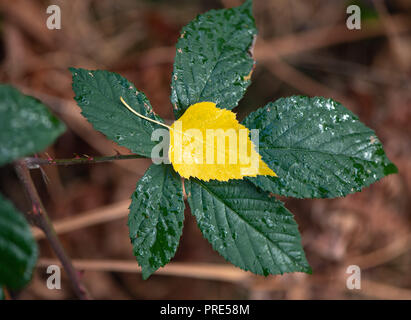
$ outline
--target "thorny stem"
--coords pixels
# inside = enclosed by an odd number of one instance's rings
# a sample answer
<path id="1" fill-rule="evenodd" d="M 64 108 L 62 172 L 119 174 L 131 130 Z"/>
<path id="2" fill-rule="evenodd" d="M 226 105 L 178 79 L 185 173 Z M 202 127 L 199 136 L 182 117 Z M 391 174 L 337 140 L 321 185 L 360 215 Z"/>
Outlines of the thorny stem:
<path id="1" fill-rule="evenodd" d="M 90 163 L 95 163 L 108 162 L 116 160 L 127 160 L 131 159 L 146 158 L 139 155 L 131 154 L 133 155 L 121 155 L 119 154 L 114 156 L 92 157 L 87 156 L 85 157 L 77 157 L 69 159 L 63 159 L 41 158 L 31 157 L 23 158 L 22 161 L 29 169 L 33 169 L 37 168 L 41 165 L 70 165 Z"/>
<path id="2" fill-rule="evenodd" d="M 32 213 L 28 213 L 27 217 L 30 222 L 40 228 L 45 234 L 51 246 L 66 272 L 75 292 L 79 299 L 88 301 L 89 297 L 86 290 L 80 280 L 77 272 L 74 268 L 70 259 L 67 255 L 55 232 L 54 228 L 50 220 L 36 189 L 27 166 L 24 160 L 19 160 L 15 162 L 15 169 L 20 180 L 26 192 L 32 203 Z"/>

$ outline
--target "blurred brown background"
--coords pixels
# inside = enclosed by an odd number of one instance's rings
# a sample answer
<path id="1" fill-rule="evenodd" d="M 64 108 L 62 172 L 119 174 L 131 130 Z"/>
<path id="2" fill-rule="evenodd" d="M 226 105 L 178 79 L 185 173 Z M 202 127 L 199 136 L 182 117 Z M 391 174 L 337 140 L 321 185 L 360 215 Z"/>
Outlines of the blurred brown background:
<path id="1" fill-rule="evenodd" d="M 276 98 L 293 94 L 320 95 L 335 98 L 358 115 L 362 121 L 376 131 L 390 159 L 398 166 L 400 173 L 386 178 L 361 192 L 344 198 L 331 200 L 306 200 L 284 199 L 299 224 L 307 257 L 313 269 L 313 275 L 291 274 L 264 278 L 243 272 L 224 261 L 203 238 L 190 212 L 186 210 L 185 228 L 178 251 L 171 264 L 146 281 L 142 280 L 132 253 L 126 222 L 128 200 L 137 182 L 149 164 L 149 160 L 131 160 L 100 164 L 61 167 L 47 166 L 44 170 L 50 181 L 46 186 L 38 169 L 32 172 L 41 195 L 63 243 L 81 273 L 82 278 L 93 299 L 304 299 L 411 298 L 411 203 L 410 199 L 411 181 L 411 4 L 409 0 L 376 1 L 282 0 L 254 0 L 254 9 L 259 35 L 255 51 L 257 66 L 252 78 L 253 82 L 237 110 L 240 117 Z M 94 131 L 83 117 L 73 99 L 69 66 L 120 72 L 148 96 L 156 112 L 166 119 L 173 119 L 169 98 L 174 46 L 179 36 L 179 30 L 199 13 L 212 9 L 240 5 L 240 0 L 50 0 L 0 0 L 0 82 L 12 84 L 43 101 L 66 123 L 68 130 L 43 156 L 70 158 L 76 154 L 94 156 L 129 152 L 110 142 L 102 135 Z M 20 299 L 67 299 L 75 297 L 63 272 L 62 290 L 47 290 L 45 282 L 47 276 L 44 266 L 54 261 L 54 255 L 39 231 L 34 230 L 40 246 L 40 260 L 31 285 L 13 295 Z M 30 207 L 10 165 L 0 169 L 0 189 L 23 211 Z M 362 7 L 362 30 L 348 30 L 345 24 L 347 6 L 354 3 Z M 52 4 L 60 5 L 62 15 L 62 30 L 48 30 L 46 26 L 46 7 Z M 346 290 L 346 267 L 355 264 L 362 269 L 362 290 Z"/>

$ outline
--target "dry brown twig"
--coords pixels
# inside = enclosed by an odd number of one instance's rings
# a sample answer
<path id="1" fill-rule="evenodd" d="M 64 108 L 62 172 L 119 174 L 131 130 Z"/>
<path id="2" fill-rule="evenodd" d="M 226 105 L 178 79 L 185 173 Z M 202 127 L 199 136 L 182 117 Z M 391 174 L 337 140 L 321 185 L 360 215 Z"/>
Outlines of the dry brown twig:
<path id="1" fill-rule="evenodd" d="M 32 204 L 32 212 L 26 214 L 28 220 L 42 230 L 47 238 L 50 245 L 63 266 L 69 278 L 75 293 L 81 300 L 89 299 L 89 296 L 70 260 L 58 238 L 50 221 L 46 210 L 39 196 L 36 188 L 31 177 L 30 172 L 25 163 L 21 161 L 17 161 L 15 164 L 15 170 Z"/>
<path id="2" fill-rule="evenodd" d="M 161 268 L 156 271 L 156 275 L 162 275 L 186 277 L 199 279 L 223 281 L 238 283 L 244 283 L 250 278 L 251 274 L 229 265 L 223 265 L 204 263 L 182 263 L 172 262 Z M 76 268 L 86 271 L 89 270 L 95 271 L 116 272 L 140 273 L 142 269 L 138 266 L 136 261 L 118 260 L 94 260 L 72 259 L 73 263 Z M 41 258 L 38 262 L 38 267 L 46 267 L 53 264 L 59 265 L 60 261 L 53 259 Z"/>
<path id="3" fill-rule="evenodd" d="M 249 273 L 228 265 L 222 265 L 207 263 L 176 263 L 170 263 L 156 271 L 156 275 L 185 277 L 205 280 L 222 281 L 247 286 L 249 289 L 268 293 L 272 291 L 287 291 L 290 287 L 289 281 L 271 282 L 267 285 L 258 285 L 253 289 L 253 283 L 254 276 Z M 137 273 L 141 273 L 141 268 L 138 266 L 136 261 L 118 260 L 97 260 L 76 259 L 72 260 L 75 267 L 80 270 L 87 271 L 116 272 Z M 353 293 L 369 297 L 384 299 L 411 299 L 411 290 L 400 288 L 390 285 L 377 282 L 370 280 L 362 280 L 361 286 L 361 290 L 357 290 Z M 40 258 L 37 265 L 40 269 L 51 265 L 60 265 L 59 261 L 54 259 Z M 310 283 L 315 283 L 316 278 L 307 279 L 303 275 L 302 278 Z M 345 290 L 345 283 L 340 280 L 341 290 Z M 301 282 L 297 281 L 297 284 Z"/>
<path id="4" fill-rule="evenodd" d="M 383 23 L 378 21 L 374 23 L 363 24 L 361 30 L 354 31 L 347 29 L 346 24 L 327 27 L 323 27 L 288 35 L 270 40 L 265 40 L 263 45 L 257 42 L 256 51 L 256 58 L 262 61 L 265 61 L 281 57 L 300 54 L 305 52 L 340 44 L 345 43 L 353 42 L 361 40 L 383 36 L 386 31 Z M 411 31 L 411 23 L 408 16 L 400 14 L 391 16 L 391 24 L 395 27 L 398 34 Z"/>
<path id="5" fill-rule="evenodd" d="M 345 259 L 351 263 L 359 266 L 363 269 L 367 269 L 375 267 L 381 265 L 390 261 L 398 257 L 411 249 L 411 234 L 406 234 L 398 238 L 386 246 L 361 256 L 351 257 Z"/>
<path id="6" fill-rule="evenodd" d="M 405 300 L 411 300 L 411 290 L 406 289 L 370 280 L 361 280 L 361 289 L 356 291 L 356 293 L 369 297 L 380 299 Z"/>
<path id="7" fill-rule="evenodd" d="M 53 222 L 54 228 L 57 234 L 62 234 L 98 224 L 107 222 L 122 218 L 128 216 L 128 208 L 130 204 L 130 199 L 122 201 L 106 206 L 88 211 L 84 213 L 57 221 Z M 45 238 L 44 234 L 37 227 L 32 229 L 34 237 L 38 240 Z"/>
<path id="8" fill-rule="evenodd" d="M 55 35 L 52 31 L 48 29 L 46 25 L 43 21 L 46 21 L 46 12 L 39 4 L 34 1 L 28 0 L 12 1 L 4 0 L 0 0 L 0 9 L 4 12 L 6 17 L 23 31 L 35 39 L 44 46 L 48 48 L 53 48 L 55 41 Z"/>
<path id="9" fill-rule="evenodd" d="M 407 70 L 411 64 L 409 58 L 408 54 L 410 53 L 404 43 L 399 36 L 402 28 L 402 24 L 395 23 L 394 19 L 388 12 L 384 1 L 378 0 L 373 0 L 374 5 L 379 15 L 381 20 L 387 37 L 389 41 L 391 50 L 393 54 L 394 61 L 398 63 L 400 70 Z"/>
<path id="10" fill-rule="evenodd" d="M 372 24 L 364 25 L 362 29 L 353 32 L 344 25 L 340 25 L 328 27 L 323 27 L 291 34 L 270 40 L 261 41 L 261 39 L 257 40 L 255 51 L 255 58 L 262 63 L 276 59 L 298 54 L 335 45 L 357 41 L 381 36 L 385 34 L 385 29 L 382 23 L 378 22 Z M 150 66 L 165 63 L 172 63 L 175 55 L 175 47 L 154 47 L 139 55 L 146 65 Z M 411 30 L 411 24 L 407 16 L 403 15 L 396 15 L 391 17 L 391 21 L 395 26 L 398 33 L 403 33 Z"/>
<path id="11" fill-rule="evenodd" d="M 265 67 L 274 75 L 284 82 L 304 93 L 311 95 L 318 95 L 332 98 L 340 102 L 345 105 L 349 106 L 355 104 L 351 99 L 344 95 L 315 80 L 301 72 L 292 66 L 278 59 L 273 60 L 265 63 Z"/>

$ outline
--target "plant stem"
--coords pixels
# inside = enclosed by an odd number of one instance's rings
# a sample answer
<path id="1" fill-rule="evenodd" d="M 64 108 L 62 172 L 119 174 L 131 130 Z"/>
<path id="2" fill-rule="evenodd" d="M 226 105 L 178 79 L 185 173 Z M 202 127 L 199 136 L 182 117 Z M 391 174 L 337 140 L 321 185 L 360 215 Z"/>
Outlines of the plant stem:
<path id="1" fill-rule="evenodd" d="M 66 272 L 75 292 L 79 299 L 84 300 L 89 299 L 87 292 L 80 280 L 77 272 L 74 268 L 70 259 L 67 255 L 55 232 L 55 231 L 37 191 L 32 179 L 28 168 L 24 160 L 18 160 L 15 164 L 15 169 L 20 180 L 26 192 L 32 203 L 32 213 L 28 213 L 27 216 L 28 220 L 42 230 L 45 234 L 51 246 Z"/>
<path id="2" fill-rule="evenodd" d="M 29 169 L 37 168 L 41 165 L 69 165 L 91 163 L 95 163 L 108 162 L 116 160 L 128 160 L 132 159 L 145 158 L 145 157 L 138 155 L 133 154 L 131 155 L 119 155 L 112 156 L 94 157 L 77 157 L 69 159 L 57 159 L 47 158 L 49 159 L 32 157 L 23 158 L 22 161 Z"/>

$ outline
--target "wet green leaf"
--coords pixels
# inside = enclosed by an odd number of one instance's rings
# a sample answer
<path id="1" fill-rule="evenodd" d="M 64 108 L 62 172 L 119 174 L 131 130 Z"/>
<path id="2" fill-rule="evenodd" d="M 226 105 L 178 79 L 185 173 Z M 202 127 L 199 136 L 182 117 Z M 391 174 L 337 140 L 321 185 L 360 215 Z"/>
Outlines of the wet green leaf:
<path id="1" fill-rule="evenodd" d="M 73 90 L 76 94 L 75 99 L 82 110 L 82 114 L 86 117 L 89 122 L 93 124 L 94 128 L 102 133 L 115 142 L 130 149 L 134 153 L 148 157 L 150 157 L 152 148 L 159 142 L 151 141 L 151 136 L 153 131 L 161 126 L 140 118 L 128 110 L 120 101 L 120 97 L 123 97 L 126 102 L 139 113 L 145 116 L 158 121 L 164 122 L 159 116 L 155 115 L 149 101 L 143 93 L 136 90 L 133 84 L 118 74 L 106 71 L 98 70 L 94 71 L 83 69 L 70 68 L 73 78 Z"/>
<path id="2" fill-rule="evenodd" d="M 37 259 L 37 245 L 33 237 L 29 226 L 22 214 L 17 211 L 11 203 L 0 194 L 0 284 L 12 289 L 17 289 L 22 287 L 30 281 Z"/>
<path id="3" fill-rule="evenodd" d="M 65 128 L 64 124 L 51 114 L 47 108 L 39 101 L 33 97 L 22 94 L 20 91 L 9 85 L 0 85 L 0 165 L 4 164 L 25 156 L 42 151 L 48 146 L 53 143 L 58 136 L 64 132 Z"/>
<path id="4" fill-rule="evenodd" d="M 130 238 L 133 246 L 133 250 L 139 264 L 142 268 L 142 275 L 145 280 L 159 268 L 167 264 L 174 255 L 177 249 L 182 232 L 184 216 L 184 204 L 181 177 L 172 169 L 171 165 L 157 165 L 153 164 L 139 181 L 136 190 L 132 196 L 132 200 L 128 222 Z"/>
<path id="5" fill-rule="evenodd" d="M 397 172 L 397 168 L 387 158 L 380 142 L 373 131 L 367 127 L 351 112 L 340 104 L 330 99 L 318 97 L 313 98 L 298 96 L 293 96 L 275 101 L 249 115 L 243 122 L 249 129 L 259 129 L 259 151 L 264 161 L 277 173 L 278 177 L 270 177 L 262 176 L 248 179 L 256 185 L 266 191 L 281 195 L 302 198 L 328 198 L 344 196 L 358 191 L 385 176 Z"/>
<path id="6" fill-rule="evenodd" d="M 242 180 L 232 180 L 227 183 L 215 181 L 205 182 L 195 179 L 191 179 L 185 183 L 190 207 L 204 236 L 211 244 L 224 258 L 240 268 L 264 275 L 299 271 L 311 273 L 311 269 L 306 260 L 302 247 L 297 225 L 291 213 L 283 206 L 281 202 L 256 189 L 250 182 Z"/>
<path id="7" fill-rule="evenodd" d="M 252 14 L 252 0 L 247 0 L 242 6 L 235 8 L 209 11 L 199 16 L 182 29 L 181 36 L 176 46 L 176 54 L 172 79 L 172 90 L 171 99 L 176 117 L 179 118 L 189 106 L 195 103 L 204 101 L 215 102 L 219 108 L 233 109 L 243 96 L 249 84 L 254 61 L 250 53 L 256 31 L 255 23 Z"/>

